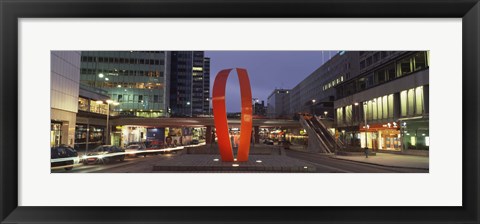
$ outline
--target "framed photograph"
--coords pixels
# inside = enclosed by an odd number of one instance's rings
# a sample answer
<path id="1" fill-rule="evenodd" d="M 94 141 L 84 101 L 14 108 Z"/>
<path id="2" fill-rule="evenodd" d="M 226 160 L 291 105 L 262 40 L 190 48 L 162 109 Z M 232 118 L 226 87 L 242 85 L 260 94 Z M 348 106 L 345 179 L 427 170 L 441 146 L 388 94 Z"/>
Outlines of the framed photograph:
<path id="1" fill-rule="evenodd" d="M 0 1 L 1 20 L 0 181 L 0 223 L 193 223 L 200 222 L 237 223 L 441 223 L 479 223 L 479 214 L 478 91 L 480 6 L 477 0 L 459 1 L 277 1 L 142 1 Z"/>

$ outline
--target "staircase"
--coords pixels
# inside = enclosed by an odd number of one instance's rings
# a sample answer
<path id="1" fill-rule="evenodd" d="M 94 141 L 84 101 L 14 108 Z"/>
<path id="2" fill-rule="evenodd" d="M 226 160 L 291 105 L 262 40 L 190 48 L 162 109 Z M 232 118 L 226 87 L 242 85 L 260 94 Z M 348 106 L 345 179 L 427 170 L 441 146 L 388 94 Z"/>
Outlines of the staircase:
<path id="1" fill-rule="evenodd" d="M 329 153 L 334 153 L 337 149 L 345 147 L 342 142 L 337 142 L 334 137 L 328 130 L 324 123 L 318 117 L 312 116 L 300 116 L 300 122 L 304 129 L 306 129 L 309 135 L 308 142 L 308 151 L 312 152 Z"/>

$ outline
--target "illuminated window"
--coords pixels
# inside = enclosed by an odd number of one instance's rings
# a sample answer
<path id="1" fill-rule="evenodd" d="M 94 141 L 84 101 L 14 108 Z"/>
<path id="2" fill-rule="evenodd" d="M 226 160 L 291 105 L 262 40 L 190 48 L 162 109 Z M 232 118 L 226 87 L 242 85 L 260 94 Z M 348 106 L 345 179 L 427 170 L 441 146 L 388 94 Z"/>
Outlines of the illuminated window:
<path id="1" fill-rule="evenodd" d="M 414 114 L 414 107 L 415 103 L 414 99 L 415 93 L 414 89 L 409 89 L 408 92 L 407 109 L 407 114 L 410 116 Z"/>
<path id="2" fill-rule="evenodd" d="M 388 95 L 388 118 L 393 118 L 393 105 L 394 101 L 393 98 L 393 94 L 389 94 L 391 95 Z"/>
<path id="3" fill-rule="evenodd" d="M 415 98 L 416 106 L 415 110 L 417 115 L 419 115 L 423 113 L 423 101 L 424 103 L 423 96 L 423 87 L 421 86 L 419 87 L 417 87 L 415 91 Z"/>
<path id="4" fill-rule="evenodd" d="M 397 77 L 398 77 L 411 73 L 413 71 L 412 67 L 411 58 L 407 58 L 398 62 L 397 67 Z"/>
<path id="5" fill-rule="evenodd" d="M 367 110 L 367 118 L 368 120 L 372 120 L 373 118 L 373 104 L 371 100 L 369 102 L 368 100 L 367 107 L 368 107 Z"/>
<path id="6" fill-rule="evenodd" d="M 383 96 L 382 98 L 383 114 L 383 119 L 387 119 L 388 117 L 388 103 L 387 96 Z"/>
<path id="7" fill-rule="evenodd" d="M 345 107 L 346 121 L 347 124 L 351 124 L 352 120 L 353 122 L 352 115 L 352 105 L 347 106 Z"/>
<path id="8" fill-rule="evenodd" d="M 337 124 L 343 124 L 343 111 L 342 109 L 344 108 L 340 107 L 342 108 L 337 108 Z"/>
<path id="9" fill-rule="evenodd" d="M 372 103 L 372 104 L 373 120 L 377 120 L 378 119 L 377 114 L 378 110 L 376 101 L 375 99 Z"/>
<path id="10" fill-rule="evenodd" d="M 416 146 L 416 137 L 415 136 L 411 136 L 410 138 L 411 144 L 412 146 Z"/>
<path id="11" fill-rule="evenodd" d="M 382 97 L 378 97 L 377 100 L 377 112 L 379 121 L 381 119 L 382 119 L 383 114 L 382 113 L 383 109 L 382 111 Z"/>
<path id="12" fill-rule="evenodd" d="M 401 116 L 403 117 L 407 116 L 407 91 L 405 90 L 400 92 L 400 100 Z"/>
<path id="13" fill-rule="evenodd" d="M 414 60 L 414 69 L 415 71 L 420 70 L 424 68 L 426 68 L 426 61 L 425 52 L 420 52 L 416 54 L 415 53 Z"/>

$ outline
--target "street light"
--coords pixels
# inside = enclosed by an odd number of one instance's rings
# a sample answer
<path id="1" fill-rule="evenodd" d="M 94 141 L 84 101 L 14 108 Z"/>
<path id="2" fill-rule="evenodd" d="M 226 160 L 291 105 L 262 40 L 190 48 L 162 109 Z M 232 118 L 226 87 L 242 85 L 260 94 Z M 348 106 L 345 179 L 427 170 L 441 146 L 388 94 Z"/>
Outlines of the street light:
<path id="1" fill-rule="evenodd" d="M 367 101 L 365 101 L 364 103 L 363 101 L 364 109 L 365 107 L 364 113 L 365 135 L 365 153 L 367 159 L 368 157 L 368 146 L 367 131 L 368 127 L 367 122 L 367 118 L 368 108 Z"/>
<path id="2" fill-rule="evenodd" d="M 315 110 L 314 105 L 316 101 L 315 99 L 312 99 L 312 115 L 316 114 L 315 113 Z"/>
<path id="3" fill-rule="evenodd" d="M 327 117 L 328 111 L 324 111 L 325 116 L 325 120 Z"/>

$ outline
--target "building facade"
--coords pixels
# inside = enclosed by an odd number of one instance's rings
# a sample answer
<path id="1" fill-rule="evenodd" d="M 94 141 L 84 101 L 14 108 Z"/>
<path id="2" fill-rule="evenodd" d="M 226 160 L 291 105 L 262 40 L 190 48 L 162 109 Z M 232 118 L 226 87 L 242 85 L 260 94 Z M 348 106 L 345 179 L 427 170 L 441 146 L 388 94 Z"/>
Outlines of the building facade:
<path id="1" fill-rule="evenodd" d="M 78 110 L 78 100 L 80 76 L 80 63 L 81 53 L 77 51 L 52 51 L 51 54 L 51 107 L 51 124 L 50 143 L 51 147 L 63 144 L 73 146 L 75 142 L 75 132 L 76 114 Z"/>
<path id="2" fill-rule="evenodd" d="M 203 71 L 203 91 L 204 95 L 203 96 L 203 114 L 206 115 L 210 115 L 210 69 L 210 58 L 204 58 Z"/>
<path id="3" fill-rule="evenodd" d="M 350 78 L 359 71 L 358 64 L 358 52 L 347 52 L 341 51 L 334 55 L 306 78 L 293 88 L 290 99 L 290 115 L 294 115 L 296 113 L 307 113 L 325 115 L 326 111 L 328 116 L 332 116 L 333 112 L 333 102 L 335 99 L 335 92 L 334 87 Z"/>
<path id="4" fill-rule="evenodd" d="M 170 100 L 171 116 L 185 116 L 189 117 L 208 114 L 209 113 L 210 77 L 210 59 L 204 57 L 204 51 L 173 51 L 171 54 L 171 77 Z"/>
<path id="5" fill-rule="evenodd" d="M 266 116 L 266 115 L 267 107 L 266 109 L 264 100 L 260 101 L 257 99 L 255 99 L 253 103 L 253 115 L 256 115 L 262 117 Z"/>
<path id="6" fill-rule="evenodd" d="M 168 88 L 170 85 L 170 59 L 169 52 L 163 51 L 83 51 L 81 59 L 81 76 L 80 81 L 84 85 L 105 90 L 111 99 L 120 103 L 114 110 L 123 115 L 131 116 L 150 117 L 161 117 L 166 116 L 170 98 Z"/>
<path id="7" fill-rule="evenodd" d="M 267 102 L 267 117 L 272 118 L 289 118 L 290 116 L 289 112 L 290 104 L 290 98 L 291 90 L 287 89 L 275 89 L 269 96 Z"/>
<path id="8" fill-rule="evenodd" d="M 416 150 L 428 150 L 429 146 L 429 51 L 399 52 L 376 51 L 378 52 L 359 52 L 359 64 L 360 72 L 356 75 L 335 87 L 337 97 L 334 103 L 335 113 L 335 124 L 343 140 L 349 145 L 361 146 L 376 150 L 391 150 L 395 151 Z"/>

